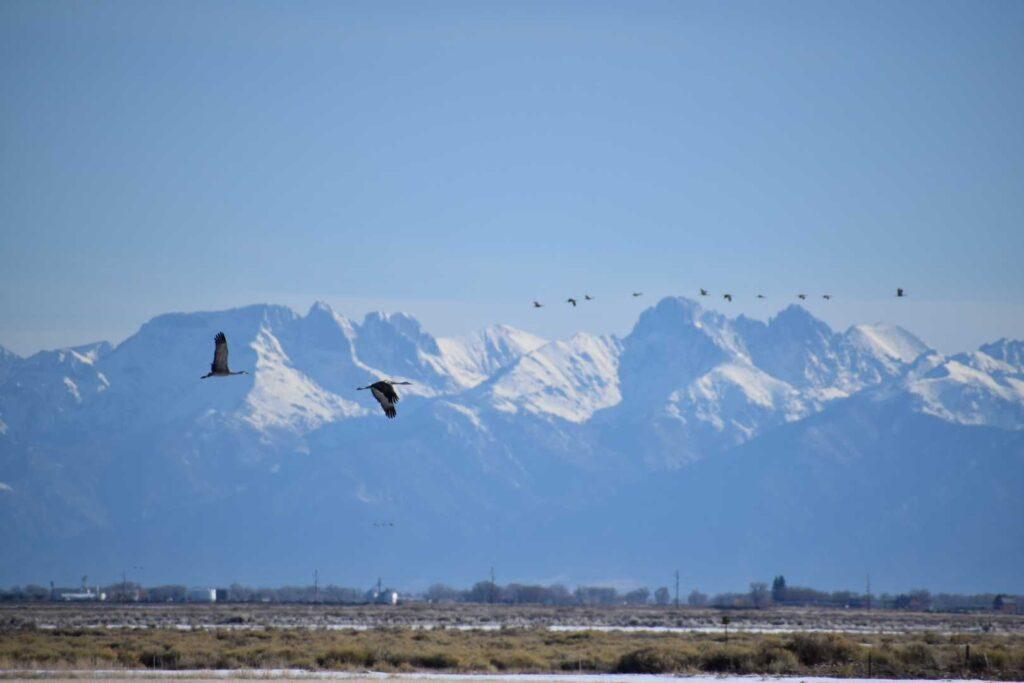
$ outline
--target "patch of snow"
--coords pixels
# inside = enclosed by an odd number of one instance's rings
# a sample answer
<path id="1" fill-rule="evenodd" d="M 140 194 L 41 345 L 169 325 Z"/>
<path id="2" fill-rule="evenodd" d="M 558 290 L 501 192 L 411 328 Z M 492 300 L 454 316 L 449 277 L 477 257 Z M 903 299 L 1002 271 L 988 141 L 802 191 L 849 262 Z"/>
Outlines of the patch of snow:
<path id="1" fill-rule="evenodd" d="M 246 398 L 246 410 L 242 418 L 257 429 L 282 428 L 309 430 L 336 419 L 367 414 L 367 410 L 354 402 L 346 400 L 321 388 L 304 374 L 292 367 L 277 338 L 264 327 L 250 347 L 258 354 L 252 388 Z"/>
<path id="2" fill-rule="evenodd" d="M 989 356 L 1013 366 L 1020 370 L 1024 370 L 1024 341 L 1020 340 L 1012 340 L 1004 338 L 995 342 L 981 346 L 979 350 Z"/>
<path id="3" fill-rule="evenodd" d="M 900 326 L 877 324 L 871 325 L 863 324 L 853 326 L 847 331 L 846 336 L 853 345 L 865 351 L 904 363 L 911 363 L 928 349 L 927 344 Z"/>
<path id="4" fill-rule="evenodd" d="M 748 440 L 758 433 L 764 425 L 780 420 L 789 421 L 799 419 L 811 412 L 811 408 L 802 400 L 800 392 L 792 386 L 769 375 L 743 360 L 720 364 L 685 387 L 669 395 L 667 413 L 678 420 L 682 416 L 689 415 L 721 432 L 732 432 L 742 441 Z"/>
<path id="5" fill-rule="evenodd" d="M 462 337 L 442 338 L 437 339 L 443 365 L 461 387 L 470 388 L 483 382 L 524 355 L 544 346 L 548 341 L 532 334 L 507 325 L 496 325 Z"/>
<path id="6" fill-rule="evenodd" d="M 619 384 L 618 361 L 622 348 L 617 338 L 579 333 L 569 340 L 551 342 L 523 356 L 508 370 L 486 386 L 488 400 L 495 409 L 508 413 L 516 413 L 520 410 L 530 413 L 554 416 L 570 422 L 581 423 L 590 419 L 596 411 L 616 405 L 622 400 Z"/>
<path id="7" fill-rule="evenodd" d="M 1008 429 L 1024 429 L 1024 372 L 1009 364 L 977 351 L 958 355 L 945 359 L 940 356 L 928 357 L 918 364 L 908 377 L 905 385 L 908 392 L 918 400 L 920 411 L 948 421 L 967 425 L 992 426 Z"/>
<path id="8" fill-rule="evenodd" d="M 9 492 L 13 492 L 13 488 L 9 485 L 4 482 L 0 481 L 0 492 L 4 492 L 5 493 Z"/>
<path id="9" fill-rule="evenodd" d="M 461 415 L 467 418 L 473 426 L 482 431 L 486 429 L 481 420 L 477 411 L 464 405 L 463 405 L 447 401 L 443 404 Z"/>
<path id="10" fill-rule="evenodd" d="M 74 399 L 76 403 L 81 403 L 81 396 L 77 385 L 70 377 L 66 376 L 63 378 L 63 382 L 68 391 Z"/>

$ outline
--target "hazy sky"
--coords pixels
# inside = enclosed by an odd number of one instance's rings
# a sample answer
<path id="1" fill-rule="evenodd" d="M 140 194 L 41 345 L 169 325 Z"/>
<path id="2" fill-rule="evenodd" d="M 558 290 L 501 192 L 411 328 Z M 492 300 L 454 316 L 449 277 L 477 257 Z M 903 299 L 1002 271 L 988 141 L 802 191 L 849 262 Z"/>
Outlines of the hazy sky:
<path id="1" fill-rule="evenodd" d="M 732 292 L 736 303 L 715 307 L 767 316 L 802 291 L 836 296 L 808 307 L 835 325 L 881 321 L 904 324 L 941 350 L 955 350 L 1001 336 L 1024 336 L 1024 2 L 658 2 L 502 3 L 5 2 L 0 13 L 0 343 L 20 353 L 103 338 L 119 341 L 154 314 L 274 301 L 304 310 L 318 298 L 353 316 L 372 308 L 409 311 L 441 336 L 500 321 L 553 337 L 583 330 L 621 333 L 659 295 Z M 586 291 L 598 299 L 574 311 L 560 301 Z M 896 286 L 908 288 L 909 300 L 892 299 Z M 550 304 L 538 312 L 528 307 L 535 297 Z"/>

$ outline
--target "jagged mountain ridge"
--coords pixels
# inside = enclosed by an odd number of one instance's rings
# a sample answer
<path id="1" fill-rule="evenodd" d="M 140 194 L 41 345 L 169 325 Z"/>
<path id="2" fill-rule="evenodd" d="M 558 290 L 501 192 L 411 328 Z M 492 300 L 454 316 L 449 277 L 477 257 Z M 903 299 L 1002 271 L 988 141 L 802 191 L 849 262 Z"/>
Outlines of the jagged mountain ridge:
<path id="1" fill-rule="evenodd" d="M 410 315 L 373 313 L 354 321 L 318 302 L 303 316 L 281 306 L 252 306 L 231 311 L 157 316 L 115 348 L 100 344 L 20 358 L 5 355 L 0 370 L 0 519 L 18 531 L 15 552 L 0 564 L 0 576 L 44 563 L 47 557 L 90 556 L 89 533 L 108 532 L 133 553 L 138 529 L 124 519 L 179 533 L 173 522 L 235 529 L 240 514 L 288 537 L 287 523 L 310 524 L 308 505 L 357 526 L 378 515 L 406 518 L 405 553 L 428 547 L 441 528 L 453 546 L 474 554 L 494 545 L 496 529 L 539 524 L 537 510 L 586 512 L 596 502 L 666 471 L 690 472 L 689 465 L 743 447 L 747 453 L 783 425 L 801 425 L 824 409 L 854 414 L 881 400 L 961 429 L 985 427 L 1014 431 L 1024 426 L 1021 343 L 1002 340 L 971 353 L 943 358 L 902 328 L 862 325 L 837 333 L 796 305 L 763 322 L 723 316 L 686 299 L 670 297 L 643 312 L 631 333 L 622 338 L 584 334 L 551 342 L 502 325 L 463 338 L 434 339 Z M 383 419 L 376 404 L 353 388 L 381 376 L 410 380 L 394 424 Z M 228 332 L 233 369 L 249 369 L 253 375 L 198 381 L 210 361 L 213 333 Z M 357 528 L 351 542 L 373 545 Z"/>

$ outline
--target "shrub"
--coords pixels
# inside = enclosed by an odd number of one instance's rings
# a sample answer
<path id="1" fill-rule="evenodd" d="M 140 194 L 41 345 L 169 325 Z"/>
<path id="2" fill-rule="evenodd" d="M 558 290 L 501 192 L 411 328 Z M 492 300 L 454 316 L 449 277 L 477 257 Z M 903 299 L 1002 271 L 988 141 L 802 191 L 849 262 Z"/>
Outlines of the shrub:
<path id="1" fill-rule="evenodd" d="M 763 645 L 759 650 L 754 660 L 759 673 L 782 674 L 794 673 L 798 670 L 799 664 L 796 656 L 788 650 L 782 647 L 774 645 Z"/>
<path id="2" fill-rule="evenodd" d="M 901 662 L 906 665 L 918 669 L 934 670 L 937 666 L 937 662 L 932 649 L 927 644 L 920 642 L 914 642 L 904 646 L 897 651 L 898 656 Z"/>
<path id="3" fill-rule="evenodd" d="M 645 647 L 627 653 L 621 656 L 616 666 L 616 672 L 621 673 L 645 673 L 650 674 L 676 672 L 685 670 L 693 665 L 697 660 L 696 653 L 691 650 L 666 648 L 662 647 Z"/>
<path id="4" fill-rule="evenodd" d="M 454 669 L 459 667 L 460 660 L 453 655 L 443 652 L 435 652 L 431 653 L 411 656 L 408 660 L 414 666 L 432 669 Z"/>
<path id="5" fill-rule="evenodd" d="M 181 654 L 178 650 L 168 647 L 161 649 L 147 649 L 142 651 L 137 658 L 138 663 L 147 668 L 168 669 L 174 669 L 178 667 L 181 658 Z"/>
<path id="6" fill-rule="evenodd" d="M 847 663 L 855 659 L 857 649 L 855 645 L 838 634 L 795 634 L 786 646 L 799 660 L 803 664 L 807 666 L 816 666 L 824 664 L 842 664 Z"/>
<path id="7" fill-rule="evenodd" d="M 490 664 L 495 668 L 502 671 L 510 670 L 514 671 L 535 670 L 539 670 L 545 668 L 544 663 L 539 659 L 528 653 L 520 652 L 505 653 L 492 655 L 490 659 Z M 565 662 L 562 667 L 568 668 L 569 663 Z"/>
<path id="8" fill-rule="evenodd" d="M 334 648 L 317 657 L 317 664 L 320 668 L 335 669 L 344 668 L 352 666 L 371 667 L 375 663 L 376 659 L 372 652 L 361 648 Z"/>
<path id="9" fill-rule="evenodd" d="M 703 670 L 718 673 L 749 673 L 754 671 L 752 652 L 737 646 L 723 645 L 716 645 L 707 649 L 701 654 L 700 665 Z"/>

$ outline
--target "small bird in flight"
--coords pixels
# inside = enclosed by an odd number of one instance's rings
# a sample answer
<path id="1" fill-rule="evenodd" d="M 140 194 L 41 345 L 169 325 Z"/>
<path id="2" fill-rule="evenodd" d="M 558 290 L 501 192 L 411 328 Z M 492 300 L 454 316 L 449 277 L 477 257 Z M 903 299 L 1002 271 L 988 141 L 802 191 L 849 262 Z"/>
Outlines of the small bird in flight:
<path id="1" fill-rule="evenodd" d="M 632 295 L 634 297 L 638 297 L 642 296 L 643 293 L 641 292 L 633 292 Z"/>
<path id="2" fill-rule="evenodd" d="M 761 294 L 757 294 L 756 298 L 761 299 L 765 299 L 765 295 Z"/>
<path id="3" fill-rule="evenodd" d="M 708 294 L 708 290 L 701 288 L 699 291 L 701 296 L 707 296 Z"/>
<path id="4" fill-rule="evenodd" d="M 226 337 L 223 332 L 218 332 L 215 338 L 215 351 L 210 372 L 200 378 L 203 379 L 213 376 L 219 376 L 244 375 L 249 373 L 246 371 L 233 372 L 229 370 L 228 361 L 228 346 Z"/>
<path id="5" fill-rule="evenodd" d="M 729 302 L 732 302 L 733 298 L 731 294 L 727 293 L 723 295 L 724 299 Z"/>
<path id="6" fill-rule="evenodd" d="M 593 300 L 593 296 L 592 298 L 589 294 L 585 294 L 583 298 L 587 301 L 589 301 Z"/>
<path id="7" fill-rule="evenodd" d="M 357 387 L 357 390 L 362 390 L 369 389 L 383 409 L 386 416 L 390 419 L 396 418 L 397 412 L 394 406 L 400 400 L 398 395 L 394 388 L 397 385 L 411 385 L 409 381 L 396 382 L 389 380 L 380 380 L 364 387 Z"/>
<path id="8" fill-rule="evenodd" d="M 578 306 L 577 305 L 577 300 L 574 298 L 569 298 L 565 301 L 573 306 L 574 307 Z"/>
<path id="9" fill-rule="evenodd" d="M 827 294 L 823 294 L 822 297 L 825 300 L 831 300 L 832 296 L 833 295 Z"/>
<path id="10" fill-rule="evenodd" d="M 539 308 L 543 307 L 543 304 L 542 304 L 537 301 L 533 301 L 533 307 L 535 308 Z"/>
<path id="11" fill-rule="evenodd" d="M 901 298 L 905 296 L 903 288 L 897 288 L 897 295 L 896 293 L 897 298 Z"/>
<path id="12" fill-rule="evenodd" d="M 799 299 L 804 300 L 806 299 L 806 295 L 802 293 L 797 295 Z"/>

